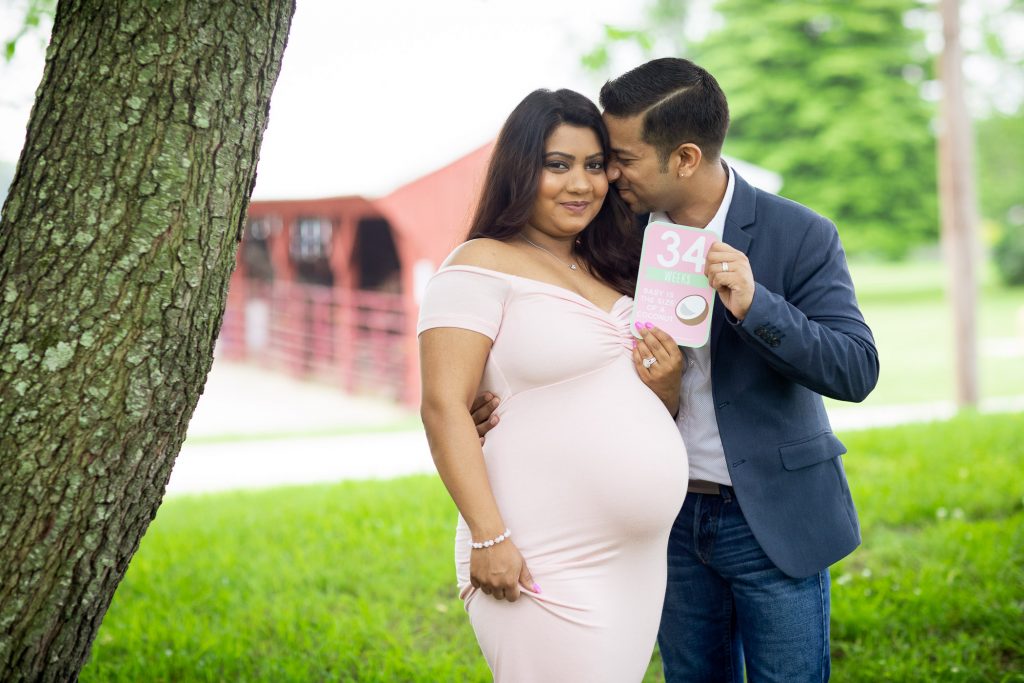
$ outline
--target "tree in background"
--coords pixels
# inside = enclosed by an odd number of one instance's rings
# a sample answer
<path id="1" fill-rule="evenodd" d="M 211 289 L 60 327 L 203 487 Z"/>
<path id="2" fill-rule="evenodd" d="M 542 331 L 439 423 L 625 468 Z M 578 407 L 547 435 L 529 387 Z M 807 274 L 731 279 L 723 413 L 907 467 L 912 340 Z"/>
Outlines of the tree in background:
<path id="1" fill-rule="evenodd" d="M 846 248 L 853 252 L 878 252 L 890 257 L 903 256 L 910 247 L 937 239 L 935 140 L 929 125 L 934 109 L 920 98 L 917 84 L 926 72 L 924 50 L 915 51 L 923 36 L 903 25 L 903 15 L 917 5 L 913 0 L 861 0 L 855 3 L 762 3 L 751 0 L 724 0 L 715 6 L 725 17 L 725 27 L 709 35 L 696 49 L 699 61 L 715 74 L 729 95 L 732 120 L 727 151 L 781 173 L 785 182 L 781 193 L 833 219 L 839 226 Z"/>
<path id="2" fill-rule="evenodd" d="M 987 222 L 996 227 L 997 235 L 993 249 L 993 258 L 1004 282 L 1013 285 L 1024 285 L 1024 108 L 1012 116 L 996 114 L 976 125 L 976 148 L 979 196 L 982 214 Z"/>
<path id="3" fill-rule="evenodd" d="M 23 149 L 0 220 L 0 567 L 0 681 L 75 681 L 114 592 L 159 504 L 210 366 L 269 109 L 295 4 L 273 0 L 164 0 L 160 2 L 61 0 L 56 11 L 45 67 Z"/>
<path id="4" fill-rule="evenodd" d="M 975 124 L 978 184 L 981 213 L 988 220 L 1003 226 L 1024 224 L 1024 108 L 1014 115 L 995 114 Z"/>
<path id="5" fill-rule="evenodd" d="M 23 38 L 31 34 L 40 34 L 43 24 L 52 20 L 56 6 L 56 0 L 27 0 L 24 9 L 24 16 L 15 34 L 3 36 L 3 55 L 6 60 L 10 60 L 14 55 L 18 42 Z"/>
<path id="6" fill-rule="evenodd" d="M 1024 103 L 1024 42 L 1019 37 L 1024 34 L 1024 0 L 987 0 L 999 6 L 979 17 L 978 40 L 980 44 L 967 59 L 983 60 L 992 75 L 987 83 L 975 84 L 975 99 L 979 104 L 976 108 L 975 141 L 977 184 L 981 215 L 994 238 L 993 258 L 1004 281 L 1009 284 L 1024 285 Z"/>
<path id="7" fill-rule="evenodd" d="M 688 42 L 684 54 L 714 73 L 729 98 L 732 121 L 725 152 L 781 173 L 785 182 L 780 193 L 805 204 L 836 221 L 848 251 L 898 257 L 916 245 L 937 240 L 935 140 L 930 126 L 934 107 L 920 97 L 919 86 L 930 70 L 922 32 L 905 26 L 904 15 L 920 5 L 914 0 L 864 0 L 854 3 L 759 2 L 755 0 L 721 0 L 713 5 L 721 24 L 699 40 Z M 584 61 L 593 68 L 601 65 L 599 48 Z M 648 48 L 661 39 L 663 46 L 673 43 L 656 31 Z M 653 7 L 663 15 L 670 7 L 660 1 Z M 678 17 L 685 17 L 686 7 L 679 4 Z"/>
<path id="8" fill-rule="evenodd" d="M 583 67 L 605 78 L 615 75 L 610 73 L 610 54 L 614 48 L 624 43 L 636 45 L 648 60 L 656 53 L 682 55 L 687 45 L 686 32 L 687 24 L 692 21 L 691 16 L 692 0 L 650 0 L 650 4 L 645 8 L 645 27 L 633 29 L 605 25 L 605 32 L 603 38 L 592 50 L 581 57 Z"/>

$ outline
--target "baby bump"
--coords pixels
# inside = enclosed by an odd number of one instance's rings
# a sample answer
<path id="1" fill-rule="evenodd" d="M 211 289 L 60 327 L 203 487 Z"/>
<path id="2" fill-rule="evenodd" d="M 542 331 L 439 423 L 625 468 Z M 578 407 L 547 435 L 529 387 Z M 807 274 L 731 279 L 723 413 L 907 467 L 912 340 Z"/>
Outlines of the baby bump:
<path id="1" fill-rule="evenodd" d="M 568 382 L 523 392 L 503 403 L 498 427 L 487 435 L 484 451 L 491 485 L 506 523 L 524 535 L 545 546 L 559 536 L 570 536 L 581 543 L 607 542 L 610 548 L 629 539 L 667 535 L 685 496 L 687 476 L 687 454 L 674 422 L 659 399 L 639 380 L 627 358 L 621 362 Z"/>

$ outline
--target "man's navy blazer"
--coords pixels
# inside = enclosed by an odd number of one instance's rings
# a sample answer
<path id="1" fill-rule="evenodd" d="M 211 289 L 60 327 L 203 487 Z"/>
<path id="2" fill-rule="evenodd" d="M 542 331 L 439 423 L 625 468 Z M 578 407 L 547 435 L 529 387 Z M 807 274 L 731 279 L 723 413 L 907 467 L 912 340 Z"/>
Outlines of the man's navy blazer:
<path id="1" fill-rule="evenodd" d="M 711 333 L 712 388 L 719 431 L 736 497 L 754 535 L 770 559 L 785 573 L 797 578 L 814 574 L 850 553 L 860 542 L 859 523 L 840 456 L 847 450 L 832 431 L 821 397 L 861 402 L 877 383 L 879 364 L 873 336 L 860 311 L 836 227 L 830 221 L 799 204 L 752 187 L 736 173 L 734 193 L 724 229 L 723 241 L 748 255 L 756 286 L 752 304 L 743 321 L 735 320 L 716 296 Z"/>

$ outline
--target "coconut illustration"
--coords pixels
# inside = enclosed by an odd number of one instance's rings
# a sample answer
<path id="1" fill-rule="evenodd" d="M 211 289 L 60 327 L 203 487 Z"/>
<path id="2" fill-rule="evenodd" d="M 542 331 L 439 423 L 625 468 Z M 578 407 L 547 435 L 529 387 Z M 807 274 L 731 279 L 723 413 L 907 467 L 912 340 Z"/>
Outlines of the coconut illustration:
<path id="1" fill-rule="evenodd" d="M 707 301 L 702 295 L 694 294 L 680 300 L 676 306 L 675 313 L 678 319 L 683 323 L 690 326 L 695 326 L 702 322 L 707 317 L 709 310 L 709 306 Z"/>

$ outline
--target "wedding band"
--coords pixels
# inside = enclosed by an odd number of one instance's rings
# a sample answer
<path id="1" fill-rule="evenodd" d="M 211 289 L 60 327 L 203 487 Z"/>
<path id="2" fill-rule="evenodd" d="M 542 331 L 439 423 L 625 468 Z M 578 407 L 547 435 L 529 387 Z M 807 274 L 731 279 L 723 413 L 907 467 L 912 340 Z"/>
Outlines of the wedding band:
<path id="1" fill-rule="evenodd" d="M 658 360 L 654 357 L 643 358 L 642 363 L 645 369 L 650 369 Z"/>
<path id="2" fill-rule="evenodd" d="M 722 272 L 728 272 L 729 268 L 728 267 L 728 263 L 726 262 L 722 262 Z"/>

